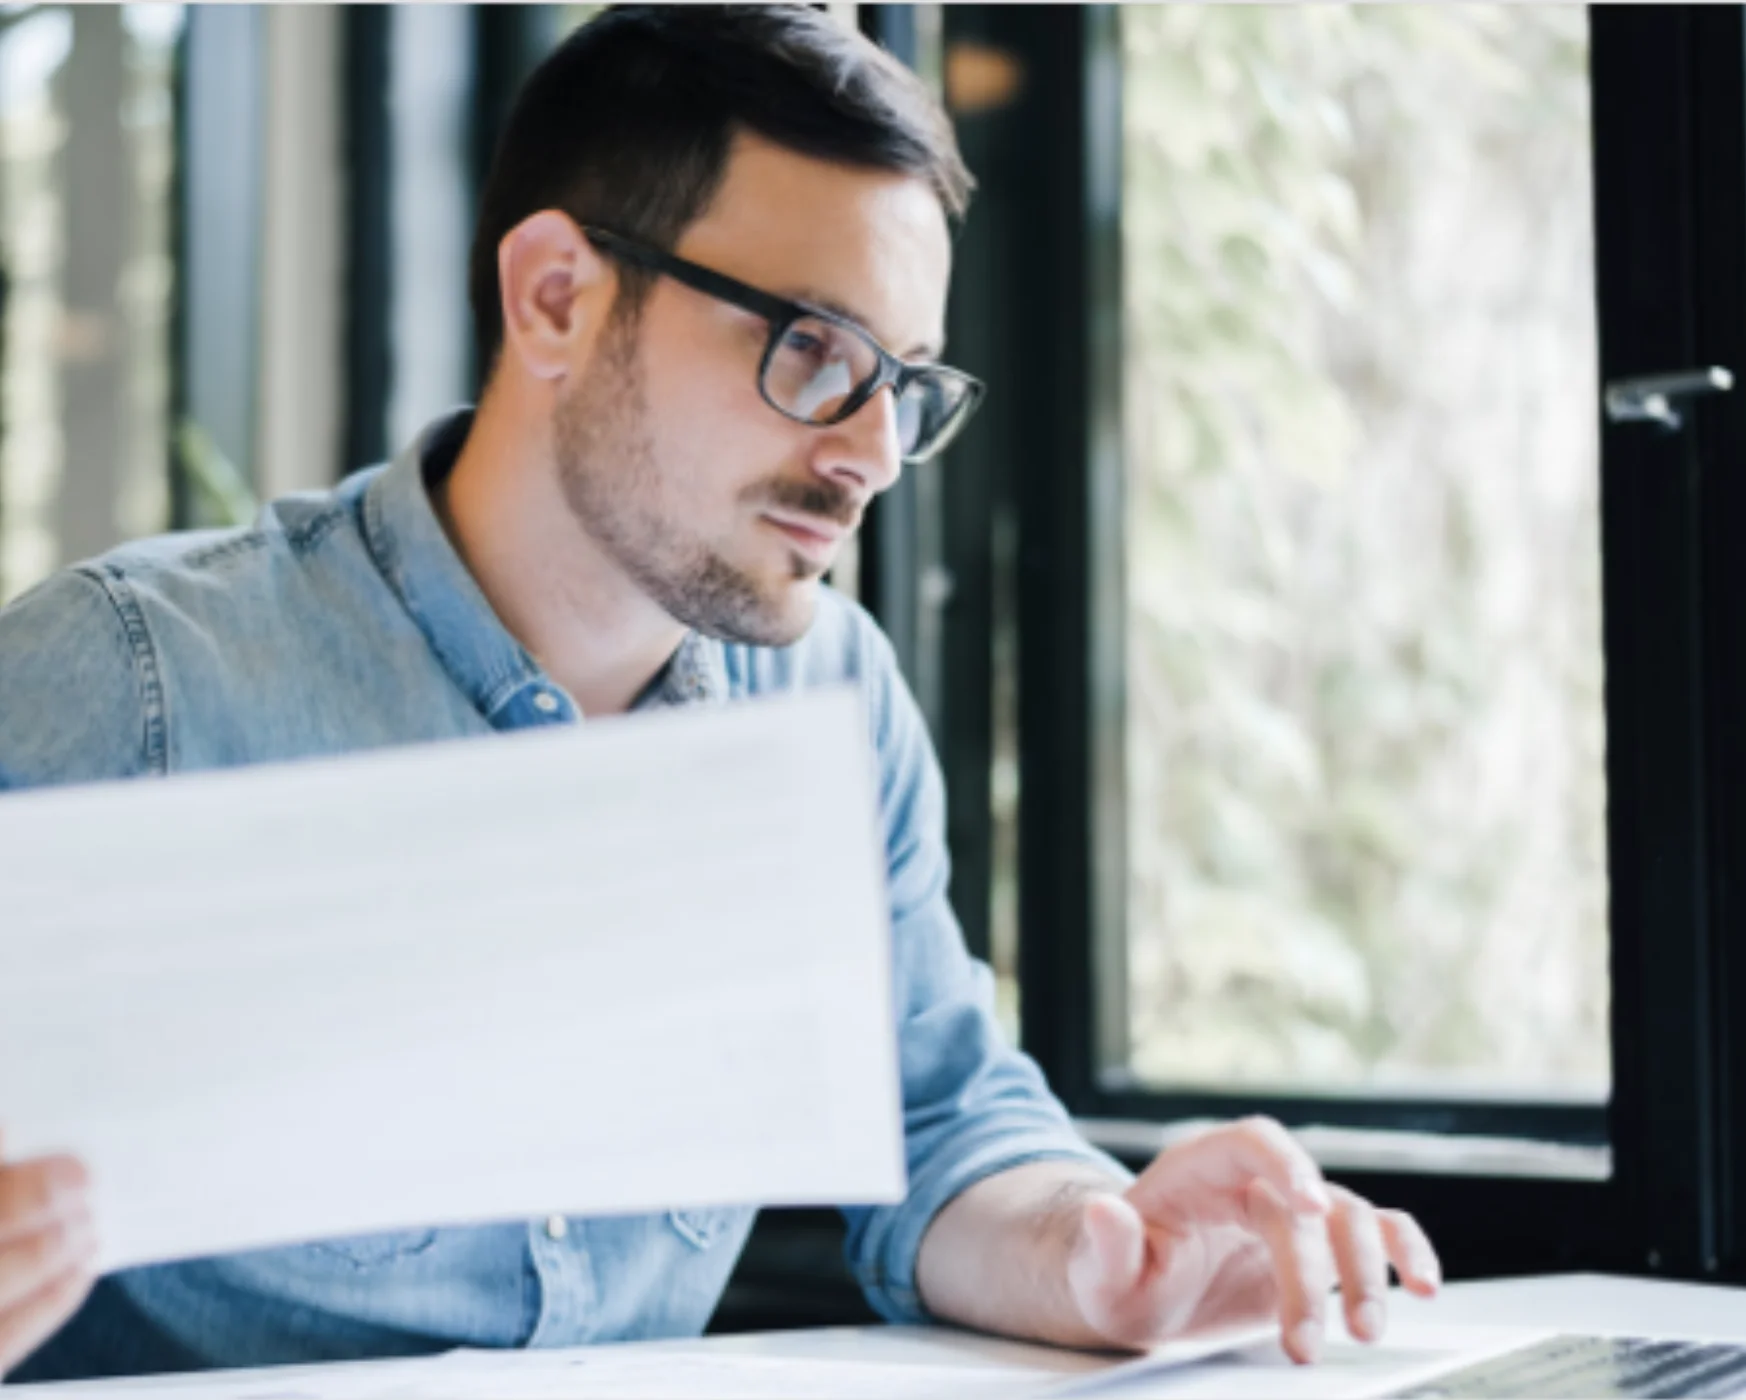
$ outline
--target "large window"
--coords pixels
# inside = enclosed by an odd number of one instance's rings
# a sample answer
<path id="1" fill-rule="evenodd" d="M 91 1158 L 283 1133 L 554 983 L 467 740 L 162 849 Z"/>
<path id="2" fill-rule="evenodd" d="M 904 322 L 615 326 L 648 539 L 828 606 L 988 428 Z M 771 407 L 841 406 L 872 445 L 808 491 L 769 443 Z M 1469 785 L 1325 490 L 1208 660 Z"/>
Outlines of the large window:
<path id="1" fill-rule="evenodd" d="M 990 383 L 988 405 L 941 478 L 951 594 L 942 655 L 975 681 L 958 647 L 984 658 L 986 683 L 947 686 L 939 725 L 959 866 L 988 876 L 952 889 L 973 944 L 1016 991 L 1017 1031 L 1089 1133 L 1139 1162 L 1183 1120 L 1264 1111 L 1299 1127 L 1327 1167 L 1373 1196 L 1420 1212 L 1456 1273 L 1578 1267 L 1720 1274 L 1744 1266 L 1746 1078 L 1739 1074 L 1746 848 L 1746 657 L 1737 640 L 1746 594 L 1746 395 L 1714 392 L 1642 408 L 1641 376 L 1746 369 L 1746 84 L 1738 7 L 947 7 L 945 85 L 980 192 L 956 251 L 952 354 Z"/>

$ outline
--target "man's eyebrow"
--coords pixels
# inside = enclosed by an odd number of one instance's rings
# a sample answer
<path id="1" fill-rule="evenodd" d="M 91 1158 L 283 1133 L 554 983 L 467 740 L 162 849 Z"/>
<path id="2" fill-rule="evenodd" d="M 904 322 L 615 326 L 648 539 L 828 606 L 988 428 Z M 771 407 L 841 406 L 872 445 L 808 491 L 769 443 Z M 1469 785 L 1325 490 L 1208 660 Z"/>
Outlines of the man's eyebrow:
<path id="1" fill-rule="evenodd" d="M 865 330 L 883 345 L 885 342 L 872 329 L 862 315 L 830 296 L 816 293 L 807 288 L 783 293 L 787 299 L 829 312 Z M 893 351 L 901 359 L 930 361 L 938 359 L 944 348 L 943 344 L 925 342 L 903 351 Z"/>

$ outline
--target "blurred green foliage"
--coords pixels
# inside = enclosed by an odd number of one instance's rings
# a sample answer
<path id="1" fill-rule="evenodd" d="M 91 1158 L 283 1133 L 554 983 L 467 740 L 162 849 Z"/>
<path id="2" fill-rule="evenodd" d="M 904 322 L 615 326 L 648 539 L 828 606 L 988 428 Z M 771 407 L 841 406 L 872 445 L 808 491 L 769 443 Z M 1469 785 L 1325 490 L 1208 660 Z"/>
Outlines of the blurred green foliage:
<path id="1" fill-rule="evenodd" d="M 179 422 L 174 440 L 176 469 L 181 473 L 187 491 L 190 528 L 224 528 L 250 525 L 259 513 L 260 503 L 245 473 L 223 453 L 200 423 L 186 416 Z"/>
<path id="2" fill-rule="evenodd" d="M 1126 393 L 1128 473 L 1131 1069 L 1148 1082 L 1604 1097 L 1608 1081 L 1604 805 L 1586 19 L 1578 6 L 1167 6 L 1124 7 Z"/>

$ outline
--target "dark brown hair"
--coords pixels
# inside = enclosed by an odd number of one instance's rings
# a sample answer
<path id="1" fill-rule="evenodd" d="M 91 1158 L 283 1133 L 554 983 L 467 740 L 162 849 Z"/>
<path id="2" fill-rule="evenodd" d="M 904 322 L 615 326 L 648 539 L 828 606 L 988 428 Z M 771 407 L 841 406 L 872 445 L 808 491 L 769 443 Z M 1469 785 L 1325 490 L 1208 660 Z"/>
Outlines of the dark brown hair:
<path id="1" fill-rule="evenodd" d="M 512 228 L 541 209 L 553 208 L 664 248 L 671 248 L 686 227 L 703 213 L 723 177 L 733 136 L 741 128 L 806 156 L 916 176 L 929 182 L 951 220 L 962 218 L 974 182 L 962 162 L 948 117 L 914 74 L 870 41 L 817 10 L 802 6 L 614 6 L 571 34 L 532 74 L 513 105 L 485 183 L 470 259 L 469 285 L 480 363 L 487 377 L 503 340 L 497 246 Z M 621 270 L 621 295 L 634 303 L 647 283 Z"/>

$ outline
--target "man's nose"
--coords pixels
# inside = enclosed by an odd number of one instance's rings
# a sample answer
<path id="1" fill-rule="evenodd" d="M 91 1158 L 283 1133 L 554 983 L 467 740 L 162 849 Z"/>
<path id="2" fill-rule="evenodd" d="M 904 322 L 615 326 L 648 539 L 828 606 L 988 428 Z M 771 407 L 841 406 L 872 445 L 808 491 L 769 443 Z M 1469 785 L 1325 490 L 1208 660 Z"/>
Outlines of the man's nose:
<path id="1" fill-rule="evenodd" d="M 831 476 L 846 485 L 856 486 L 860 495 L 873 496 L 894 485 L 902 470 L 894 389 L 887 385 L 879 390 L 850 417 L 828 429 L 828 437 L 815 458 L 815 468 L 823 475 Z"/>

